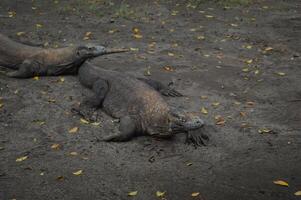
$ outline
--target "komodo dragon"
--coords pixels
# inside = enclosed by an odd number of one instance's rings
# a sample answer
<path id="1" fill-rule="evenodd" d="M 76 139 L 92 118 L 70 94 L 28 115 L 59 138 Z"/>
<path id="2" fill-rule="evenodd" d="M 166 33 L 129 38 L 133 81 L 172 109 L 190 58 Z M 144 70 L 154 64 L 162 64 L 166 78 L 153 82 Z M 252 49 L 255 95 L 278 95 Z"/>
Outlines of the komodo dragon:
<path id="1" fill-rule="evenodd" d="M 27 78 L 32 77 L 37 75 L 41 76 L 45 76 L 75 74 L 77 73 L 78 67 L 88 59 L 107 54 L 123 52 L 128 50 L 122 49 L 108 49 L 102 46 L 94 44 L 89 44 L 73 46 L 55 49 L 51 48 L 47 49 L 44 48 L 31 46 L 16 42 L 1 34 L 0 35 L 0 66 L 16 70 L 12 72 L 7 73 L 8 76 L 18 78 Z"/>
<path id="2" fill-rule="evenodd" d="M 103 111 L 114 118 L 120 119 L 119 133 L 104 138 L 103 141 L 113 141 L 118 142 L 130 140 L 132 137 L 140 135 L 149 135 L 164 138 L 168 138 L 179 132 L 186 132 L 188 140 L 196 145 L 206 145 L 209 139 L 207 135 L 195 131 L 191 131 L 201 128 L 204 124 L 203 120 L 197 115 L 176 109 L 169 106 L 161 95 L 170 96 L 182 96 L 180 93 L 154 80 L 139 78 L 124 73 L 103 69 L 86 61 L 79 69 L 79 80 L 81 84 L 88 88 L 92 89 L 93 95 L 80 104 L 79 108 L 73 108 L 73 111 L 83 116 L 87 119 L 91 119 L 97 108 L 101 107 Z"/>

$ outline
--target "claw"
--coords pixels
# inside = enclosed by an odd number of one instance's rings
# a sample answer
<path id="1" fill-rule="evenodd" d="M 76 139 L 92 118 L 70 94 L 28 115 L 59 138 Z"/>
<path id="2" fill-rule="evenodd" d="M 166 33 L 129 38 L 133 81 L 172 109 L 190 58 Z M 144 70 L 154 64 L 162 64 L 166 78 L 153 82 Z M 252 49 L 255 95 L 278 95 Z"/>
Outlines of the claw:
<path id="1" fill-rule="evenodd" d="M 200 146 L 207 146 L 209 141 L 209 137 L 205 134 L 201 133 L 200 135 L 196 135 L 189 132 L 187 133 L 186 142 L 187 144 L 191 144 L 192 143 L 195 147 Z"/>

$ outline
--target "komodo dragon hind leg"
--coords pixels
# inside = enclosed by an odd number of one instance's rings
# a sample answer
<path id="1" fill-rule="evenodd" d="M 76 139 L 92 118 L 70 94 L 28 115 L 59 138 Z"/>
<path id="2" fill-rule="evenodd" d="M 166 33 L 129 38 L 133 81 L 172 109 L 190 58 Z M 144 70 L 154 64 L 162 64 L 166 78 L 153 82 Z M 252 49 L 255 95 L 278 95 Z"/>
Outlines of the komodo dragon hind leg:
<path id="1" fill-rule="evenodd" d="M 10 72 L 7 73 L 7 76 L 14 78 L 28 78 L 33 77 L 35 73 L 34 72 L 32 68 L 33 67 L 33 63 L 31 61 L 27 60 L 26 60 L 18 67 L 20 68 L 16 71 Z"/>
<path id="2" fill-rule="evenodd" d="M 104 100 L 109 88 L 108 84 L 105 80 L 99 79 L 94 84 L 92 88 L 92 90 L 94 93 L 93 95 L 84 100 L 84 102 L 80 104 L 80 105 L 79 109 L 75 108 L 72 108 L 72 111 L 80 115 L 86 119 L 87 120 L 93 122 L 97 121 L 97 117 L 98 118 L 96 110 L 102 105 L 103 100 Z"/>
<path id="3" fill-rule="evenodd" d="M 136 126 L 135 122 L 131 117 L 127 116 L 120 118 L 120 120 L 119 133 L 113 135 L 109 135 L 109 136 L 103 138 L 103 141 L 110 142 L 121 142 L 128 141 L 133 137 L 135 136 L 136 130 Z"/>
<path id="4" fill-rule="evenodd" d="M 153 88 L 161 93 L 162 95 L 172 97 L 179 97 L 184 96 L 181 93 L 167 86 L 166 86 L 163 84 L 161 82 L 150 79 L 140 78 L 136 78 L 139 80 L 144 82 Z"/>

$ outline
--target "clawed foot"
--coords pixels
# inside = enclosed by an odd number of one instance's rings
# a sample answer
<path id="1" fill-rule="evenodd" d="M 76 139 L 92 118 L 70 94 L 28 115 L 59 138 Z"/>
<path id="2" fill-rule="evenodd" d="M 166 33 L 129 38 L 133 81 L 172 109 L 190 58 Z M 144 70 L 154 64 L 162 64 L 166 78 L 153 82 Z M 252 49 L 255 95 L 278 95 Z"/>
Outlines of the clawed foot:
<path id="1" fill-rule="evenodd" d="M 103 138 L 102 140 L 106 142 L 124 142 L 129 140 L 129 138 L 127 138 L 122 135 L 117 134 L 115 135 L 110 135 Z"/>
<path id="2" fill-rule="evenodd" d="M 191 142 L 194 146 L 198 147 L 196 146 L 207 146 L 209 142 L 209 138 L 208 135 L 207 135 L 203 133 L 199 132 L 191 133 L 193 132 L 189 132 L 187 133 L 186 142 L 187 144 L 191 144 Z"/>
<path id="3" fill-rule="evenodd" d="M 98 115 L 96 111 L 94 110 L 96 109 L 82 109 L 74 107 L 71 110 L 72 112 L 81 116 L 86 120 L 90 122 L 94 122 L 98 121 Z"/>
<path id="4" fill-rule="evenodd" d="M 169 89 L 164 89 L 160 91 L 162 95 L 173 97 L 182 97 L 183 95 L 179 92 L 171 88 L 167 88 Z"/>

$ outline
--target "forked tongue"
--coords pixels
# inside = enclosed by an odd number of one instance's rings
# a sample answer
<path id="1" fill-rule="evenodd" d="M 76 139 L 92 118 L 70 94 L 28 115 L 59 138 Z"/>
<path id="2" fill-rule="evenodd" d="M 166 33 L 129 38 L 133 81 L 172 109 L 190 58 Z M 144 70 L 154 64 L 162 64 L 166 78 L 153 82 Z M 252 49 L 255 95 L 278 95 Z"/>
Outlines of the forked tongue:
<path id="1" fill-rule="evenodd" d="M 107 48 L 104 54 L 111 54 L 118 53 L 122 53 L 130 51 L 129 49 L 119 48 Z"/>

